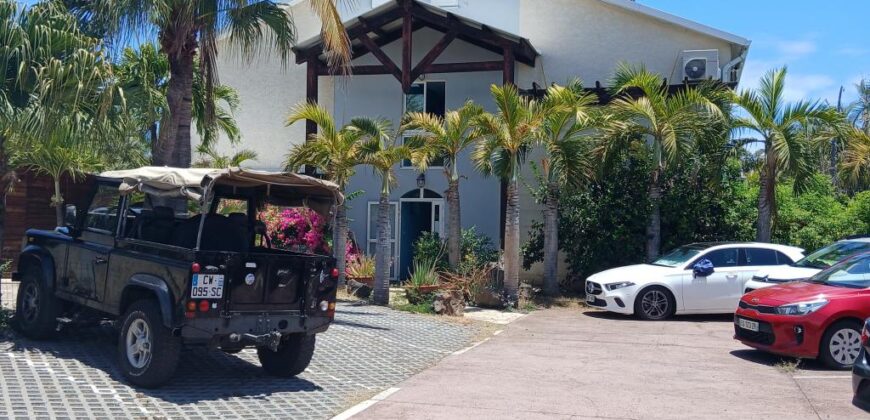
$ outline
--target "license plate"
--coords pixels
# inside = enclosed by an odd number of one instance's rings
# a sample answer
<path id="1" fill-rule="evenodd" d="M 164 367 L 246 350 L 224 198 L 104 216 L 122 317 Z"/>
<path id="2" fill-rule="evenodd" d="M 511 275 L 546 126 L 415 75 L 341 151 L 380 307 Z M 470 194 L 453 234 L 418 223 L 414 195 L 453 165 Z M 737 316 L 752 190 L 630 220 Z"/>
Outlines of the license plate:
<path id="1" fill-rule="evenodd" d="M 738 326 L 741 328 L 756 332 L 760 331 L 759 330 L 759 323 L 755 321 L 747 320 L 746 319 L 738 318 Z"/>
<path id="2" fill-rule="evenodd" d="M 586 302 L 589 303 L 593 303 L 597 300 L 596 299 L 595 295 L 587 294 L 586 297 Z"/>
<path id="3" fill-rule="evenodd" d="M 224 275 L 220 274 L 195 274 L 192 279 L 191 298 L 214 299 L 218 299 L 222 297 L 224 284 Z"/>

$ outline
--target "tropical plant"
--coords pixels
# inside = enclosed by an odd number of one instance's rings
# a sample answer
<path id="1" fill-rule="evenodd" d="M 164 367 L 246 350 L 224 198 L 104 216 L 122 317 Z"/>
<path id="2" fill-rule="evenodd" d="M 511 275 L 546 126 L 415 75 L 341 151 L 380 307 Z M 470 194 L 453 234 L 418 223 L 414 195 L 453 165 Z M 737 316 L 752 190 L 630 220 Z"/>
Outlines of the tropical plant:
<path id="1" fill-rule="evenodd" d="M 618 151 L 637 146 L 644 147 L 653 160 L 647 191 L 650 208 L 646 234 L 646 259 L 652 261 L 659 255 L 661 243 L 661 213 L 662 181 L 670 167 L 695 152 L 697 138 L 720 135 L 710 130 L 722 127 L 717 121 L 724 117 L 714 97 L 721 94 L 719 89 L 705 86 L 698 88 L 688 86 L 672 94 L 659 75 L 649 71 L 643 66 L 634 66 L 622 63 L 617 68 L 612 81 L 613 93 L 616 97 L 608 106 L 608 112 L 612 114 L 605 127 L 607 139 L 600 150 L 604 157 L 605 167 L 611 167 L 616 160 L 609 158 L 619 155 Z"/>
<path id="2" fill-rule="evenodd" d="M 521 168 L 528 148 L 535 142 L 536 134 L 543 120 L 543 114 L 537 101 L 521 96 L 515 86 L 509 84 L 501 86 L 492 85 L 491 92 L 498 110 L 496 114 L 484 113 L 477 118 L 475 124 L 481 132 L 482 139 L 472 153 L 472 158 L 478 170 L 486 176 L 495 176 L 507 183 L 505 222 L 504 252 L 505 290 L 511 301 L 515 301 L 518 294 L 520 262 L 519 260 L 520 242 L 518 182 Z"/>
<path id="3" fill-rule="evenodd" d="M 434 260 L 421 259 L 417 258 L 414 262 L 407 285 L 413 288 L 418 288 L 421 286 L 432 286 L 440 284 L 436 268 L 436 264 Z"/>
<path id="4" fill-rule="evenodd" d="M 218 168 L 241 167 L 243 163 L 252 160 L 257 160 L 258 155 L 255 151 L 248 149 L 242 149 L 229 156 L 221 154 L 212 147 L 206 147 L 202 145 L 197 149 L 201 156 L 199 160 L 193 164 L 194 167 L 207 168 Z"/>
<path id="5" fill-rule="evenodd" d="M 266 232 L 273 247 L 280 249 L 321 254 L 327 254 L 332 251 L 327 237 L 329 228 L 327 219 L 315 211 L 307 208 L 284 208 L 269 206 L 260 213 L 257 218 L 266 224 Z"/>
<path id="6" fill-rule="evenodd" d="M 398 144 L 395 137 L 388 134 L 391 130 L 388 122 L 384 120 L 366 121 L 373 124 L 369 128 L 369 132 L 379 134 L 379 137 L 372 136 L 370 140 L 362 144 L 360 151 L 360 156 L 363 163 L 372 167 L 375 175 L 381 179 L 381 187 L 378 205 L 375 286 L 373 292 L 373 303 L 384 305 L 389 304 L 389 272 L 391 264 L 390 231 L 390 191 L 397 183 L 394 167 L 405 159 L 419 159 L 413 154 L 411 146 Z"/>
<path id="7" fill-rule="evenodd" d="M 551 296 L 558 294 L 558 278 L 559 233 L 558 229 L 559 209 L 559 199 L 563 188 L 581 186 L 593 179 L 598 168 L 596 160 L 592 153 L 593 148 L 592 133 L 596 122 L 593 107 L 597 102 L 597 98 L 594 94 L 584 92 L 581 82 L 577 79 L 566 86 L 553 85 L 549 88 L 542 103 L 542 107 L 545 114 L 537 139 L 545 153 L 541 163 L 542 181 L 545 187 L 542 201 L 544 221 L 544 293 Z"/>
<path id="8" fill-rule="evenodd" d="M 781 174 L 794 178 L 794 189 L 800 191 L 812 174 L 811 155 L 811 139 L 806 133 L 816 130 L 829 130 L 841 125 L 842 115 L 835 110 L 817 101 L 802 101 L 786 103 L 784 97 L 787 68 L 769 70 L 761 79 L 760 87 L 756 90 L 745 90 L 733 96 L 733 102 L 744 111 L 746 115 L 733 118 L 735 130 L 748 130 L 760 136 L 764 151 L 764 160 L 760 169 L 760 190 L 758 198 L 758 212 L 756 240 L 760 242 L 770 242 L 772 237 L 773 221 L 777 211 L 776 194 L 776 186 Z"/>
<path id="9" fill-rule="evenodd" d="M 225 45 L 239 54 L 247 62 L 256 54 L 271 51 L 276 51 L 282 60 L 288 60 L 295 40 L 294 28 L 289 8 L 271 1 L 249 0 L 236 1 L 224 0 L 193 0 L 189 1 L 167 0 L 142 1 L 132 0 L 95 0 L 75 4 L 74 9 L 85 22 L 104 31 L 111 40 L 120 44 L 133 37 L 145 37 L 157 40 L 161 50 L 168 58 L 170 74 L 166 96 L 169 114 L 162 124 L 152 158 L 155 164 L 185 167 L 190 166 L 192 149 L 190 128 L 193 110 L 194 82 L 197 76 L 202 78 L 205 98 L 203 116 L 206 126 L 216 126 L 218 119 L 213 98 L 217 84 L 218 37 L 226 35 Z M 347 64 L 350 56 L 350 43 L 333 0 L 308 0 L 309 4 L 321 20 L 324 43 L 333 68 Z M 195 65 L 195 57 L 199 57 L 200 65 Z"/>
<path id="10" fill-rule="evenodd" d="M 348 278 L 353 279 L 370 279 L 375 277 L 375 258 L 365 255 L 361 255 L 348 261 L 346 272 Z"/>
<path id="11" fill-rule="evenodd" d="M 4 76 L 0 107 L 0 146 L 3 150 L 1 166 L 4 193 L 11 178 L 8 174 L 7 157 L 14 164 L 28 167 L 54 177 L 55 191 L 51 204 L 57 208 L 58 223 L 62 225 L 62 199 L 59 189 L 59 178 L 65 174 L 76 176 L 85 171 L 93 170 L 114 162 L 126 144 L 128 124 L 123 99 L 114 85 L 111 64 L 106 58 L 100 41 L 81 32 L 74 17 L 58 2 L 45 2 L 29 7 L 20 8 L 14 2 L 2 1 L 0 5 L 0 18 L 4 24 L 0 28 L 0 60 Z"/>
<path id="12" fill-rule="evenodd" d="M 861 79 L 855 86 L 858 96 L 854 102 L 850 104 L 846 111 L 847 117 L 850 122 L 864 132 L 865 134 L 870 135 L 870 80 Z"/>
<path id="13" fill-rule="evenodd" d="M 93 140 L 95 133 L 92 121 L 80 122 L 69 119 L 54 122 L 54 127 L 47 132 L 43 132 L 39 138 L 26 138 L 16 137 L 16 142 L 12 156 L 12 162 L 19 166 L 28 168 L 36 173 L 48 175 L 53 181 L 54 193 L 51 199 L 51 206 L 55 207 L 57 226 L 64 226 L 64 212 L 63 208 L 64 200 L 61 194 L 60 183 L 62 177 L 67 174 L 72 180 L 80 179 L 86 173 L 102 169 L 104 161 L 100 155 L 100 151 Z"/>
<path id="14" fill-rule="evenodd" d="M 310 103 L 304 103 L 293 108 L 286 122 L 288 126 L 304 120 L 314 121 L 320 129 L 305 142 L 294 146 L 286 158 L 285 165 L 287 170 L 298 171 L 303 165 L 322 169 L 326 178 L 337 184 L 342 191 L 346 191 L 348 183 L 356 172 L 356 167 L 363 163 L 361 152 L 362 145 L 374 139 L 380 139 L 387 136 L 386 128 L 377 121 L 363 118 L 352 119 L 350 123 L 339 129 L 329 111 L 321 106 Z M 347 202 L 336 203 L 334 249 L 345 249 L 348 235 Z M 343 283 L 346 264 L 345 254 L 336 252 L 337 265 L 340 275 L 339 283 Z"/>
<path id="15" fill-rule="evenodd" d="M 158 144 L 159 128 L 170 117 L 167 102 L 167 92 L 170 75 L 168 58 L 152 43 L 145 43 L 136 48 L 128 47 L 123 50 L 120 61 L 115 65 L 115 72 L 119 84 L 125 95 L 128 112 L 142 140 L 152 146 L 152 154 L 156 152 L 155 148 Z M 205 154 L 215 146 L 221 133 L 233 144 L 237 144 L 241 137 L 239 128 L 233 116 L 239 105 L 238 93 L 231 87 L 219 84 L 213 87 L 212 96 L 207 95 L 206 82 L 198 71 L 194 73 L 192 93 L 192 119 L 201 142 L 197 149 L 198 153 Z M 207 113 L 210 108 L 214 111 L 214 124 L 209 123 Z M 199 69 L 201 61 L 195 57 L 194 68 Z M 209 107 L 208 100 L 213 101 Z"/>
<path id="16" fill-rule="evenodd" d="M 406 115 L 402 131 L 421 130 L 411 141 L 418 143 L 421 150 L 418 161 L 413 162 L 421 171 L 425 171 L 434 160 L 443 160 L 443 172 L 449 184 L 446 193 L 448 209 L 447 243 L 448 259 L 450 267 L 457 268 L 461 260 L 461 218 L 459 184 L 462 176 L 459 170 L 458 161 L 461 153 L 473 145 L 478 138 L 480 132 L 474 128 L 473 122 L 484 110 L 469 100 L 459 109 L 447 112 L 443 118 L 429 113 L 410 113 Z"/>
<path id="17" fill-rule="evenodd" d="M 838 168 L 839 176 L 846 184 L 860 190 L 867 185 L 870 185 L 870 135 L 856 128 L 846 130 L 844 149 L 841 154 Z"/>

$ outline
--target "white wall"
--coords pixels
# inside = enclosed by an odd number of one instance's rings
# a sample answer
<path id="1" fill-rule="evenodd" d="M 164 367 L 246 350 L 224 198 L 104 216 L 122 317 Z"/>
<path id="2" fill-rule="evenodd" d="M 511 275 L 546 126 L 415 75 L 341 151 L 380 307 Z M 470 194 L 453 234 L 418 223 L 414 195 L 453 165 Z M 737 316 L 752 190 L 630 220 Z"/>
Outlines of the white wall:
<path id="1" fill-rule="evenodd" d="M 249 62 L 235 53 L 228 39 L 222 39 L 219 44 L 218 73 L 220 83 L 236 88 L 240 97 L 240 108 L 235 117 L 242 134 L 241 144 L 234 148 L 223 138 L 218 148 L 222 153 L 231 154 L 234 149 L 246 148 L 256 151 L 259 156 L 257 161 L 249 162 L 248 166 L 263 169 L 283 169 L 283 161 L 292 144 L 303 143 L 305 136 L 305 125 L 303 121 L 291 127 L 285 127 L 285 122 L 291 108 L 306 100 L 306 65 L 295 65 L 295 57 L 291 56 L 284 64 L 277 54 L 259 55 Z M 320 34 L 320 23 L 305 2 L 292 6 L 291 11 L 297 31 L 297 40 L 302 41 Z M 332 79 L 321 77 L 319 88 L 320 103 L 332 110 Z M 199 140 L 194 133 L 194 146 Z"/>
<path id="2" fill-rule="evenodd" d="M 588 86 L 593 86 L 597 80 L 607 87 L 613 70 L 620 61 L 645 64 L 648 69 L 672 80 L 680 79 L 680 52 L 684 50 L 705 49 L 719 49 L 721 65 L 731 60 L 731 45 L 727 42 L 669 24 L 596 0 L 547 0 L 544 8 L 541 0 L 520 0 L 520 35 L 529 39 L 541 55 L 537 67 L 518 66 L 517 84 L 527 88 L 533 81 L 544 87 L 552 83 L 564 83 L 571 78 L 578 77 Z M 533 221 L 542 219 L 542 208 L 534 199 L 526 188 L 520 188 L 521 230 L 524 241 Z M 542 277 L 542 264 L 535 264 L 530 271 L 522 273 L 523 280 L 538 283 Z M 528 183 L 536 182 L 527 164 L 523 176 Z M 566 275 L 567 264 L 560 258 L 560 279 Z M 540 162 L 540 152 L 532 152 L 528 161 Z"/>

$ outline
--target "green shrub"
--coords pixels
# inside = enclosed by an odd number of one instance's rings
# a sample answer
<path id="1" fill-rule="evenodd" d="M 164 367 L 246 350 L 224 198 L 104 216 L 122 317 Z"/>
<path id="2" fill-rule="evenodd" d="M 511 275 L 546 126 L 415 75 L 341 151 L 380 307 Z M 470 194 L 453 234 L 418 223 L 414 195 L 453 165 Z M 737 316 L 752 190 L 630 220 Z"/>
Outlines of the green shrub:
<path id="1" fill-rule="evenodd" d="M 498 261 L 499 252 L 488 236 L 477 234 L 475 227 L 462 230 L 461 248 L 462 258 L 457 271 L 464 273 L 492 262 Z M 435 261 L 436 271 L 448 271 L 449 265 L 447 243 L 441 239 L 437 233 L 424 232 L 414 244 L 414 260 Z"/>

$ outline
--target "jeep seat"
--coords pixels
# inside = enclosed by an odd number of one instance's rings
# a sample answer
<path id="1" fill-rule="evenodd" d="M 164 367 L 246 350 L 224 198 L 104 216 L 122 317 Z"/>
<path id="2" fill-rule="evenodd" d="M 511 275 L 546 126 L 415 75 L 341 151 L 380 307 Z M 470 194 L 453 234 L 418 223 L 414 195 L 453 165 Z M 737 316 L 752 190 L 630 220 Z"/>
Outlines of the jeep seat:
<path id="1" fill-rule="evenodd" d="M 175 228 L 174 211 L 172 208 L 163 206 L 155 206 L 152 211 L 147 214 L 143 212 L 144 219 L 138 226 L 137 237 L 142 240 L 166 244 L 170 243 Z"/>

